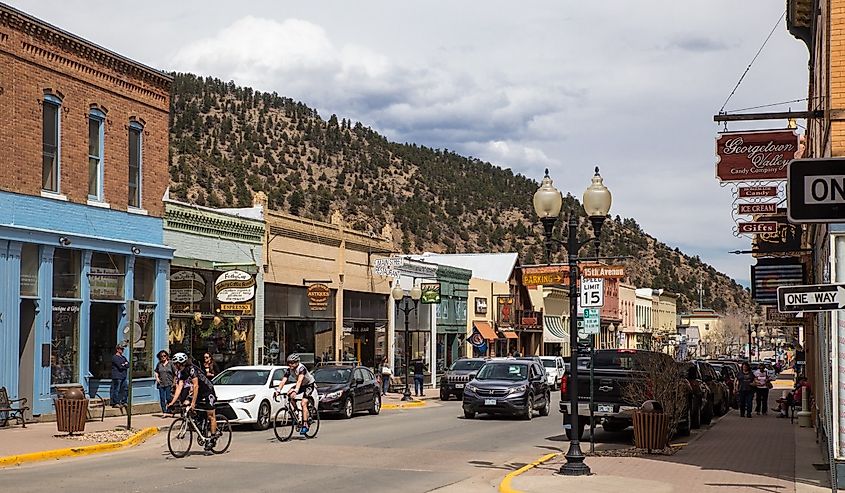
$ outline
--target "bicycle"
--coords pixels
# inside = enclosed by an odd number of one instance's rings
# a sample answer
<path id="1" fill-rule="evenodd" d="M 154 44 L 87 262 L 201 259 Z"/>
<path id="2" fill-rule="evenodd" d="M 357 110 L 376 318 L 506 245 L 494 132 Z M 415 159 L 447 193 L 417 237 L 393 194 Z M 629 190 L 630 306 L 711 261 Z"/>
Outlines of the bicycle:
<path id="1" fill-rule="evenodd" d="M 206 442 L 214 439 L 210 433 L 210 421 L 204 411 L 196 412 L 188 412 L 188 408 L 181 407 L 180 416 L 175 419 L 168 430 L 167 443 L 170 453 L 176 458 L 183 458 L 188 454 L 193 443 L 193 433 L 197 435 L 196 439 L 198 446 L 204 446 Z M 215 454 L 222 454 L 228 449 L 231 443 L 232 435 L 231 425 L 226 417 L 216 414 L 217 429 L 220 434 L 216 439 L 211 450 Z"/>
<path id="2" fill-rule="evenodd" d="M 296 404 L 300 399 L 292 399 L 285 396 L 286 400 L 285 406 L 278 410 L 273 421 L 274 425 L 274 434 L 279 441 L 284 442 L 291 438 L 295 429 L 301 428 L 302 418 L 301 408 Z M 305 435 L 307 439 L 316 437 L 320 423 L 319 414 L 312 401 L 308 399 L 308 431 Z M 276 402 L 280 402 L 278 393 L 273 397 Z"/>

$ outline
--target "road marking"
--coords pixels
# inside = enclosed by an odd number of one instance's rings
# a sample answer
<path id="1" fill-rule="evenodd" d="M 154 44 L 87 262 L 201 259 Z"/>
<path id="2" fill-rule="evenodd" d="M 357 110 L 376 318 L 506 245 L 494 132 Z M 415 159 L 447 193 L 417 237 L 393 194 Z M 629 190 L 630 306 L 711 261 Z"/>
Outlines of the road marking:
<path id="1" fill-rule="evenodd" d="M 560 453 L 552 453 L 544 456 L 537 460 L 506 475 L 499 485 L 498 490 L 501 493 L 524 493 L 519 490 L 516 490 L 511 487 L 511 483 L 514 478 L 533 468 L 546 462 L 562 454 Z"/>

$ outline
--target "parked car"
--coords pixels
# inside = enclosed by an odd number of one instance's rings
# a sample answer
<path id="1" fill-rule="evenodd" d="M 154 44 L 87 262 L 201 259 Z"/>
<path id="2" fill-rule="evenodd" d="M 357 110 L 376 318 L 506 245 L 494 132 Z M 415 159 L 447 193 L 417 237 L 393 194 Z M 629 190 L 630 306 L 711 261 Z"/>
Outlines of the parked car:
<path id="1" fill-rule="evenodd" d="M 681 374 L 681 370 L 669 355 L 657 352 L 629 349 L 607 349 L 595 351 L 593 358 L 593 419 L 601 424 L 604 429 L 610 432 L 621 431 L 632 425 L 633 413 L 640 403 L 634 403 L 626 401 L 625 392 L 626 386 L 642 382 L 646 379 L 646 366 L 651 358 L 661 358 L 668 368 L 677 369 L 677 384 L 683 393 L 685 406 L 677 408 L 676 420 L 681 434 L 687 434 L 692 423 L 690 408 L 694 399 L 690 385 Z M 579 374 L 577 383 L 572 381 L 570 372 L 566 373 L 561 382 L 561 392 L 560 411 L 563 415 L 566 435 L 570 439 L 576 437 L 581 438 L 591 416 L 589 403 L 590 389 L 590 373 L 589 369 L 590 357 L 577 357 Z M 570 422 L 570 392 L 577 392 L 579 400 L 578 408 L 571 412 L 577 412 L 579 417 L 577 431 L 567 426 Z"/>
<path id="2" fill-rule="evenodd" d="M 223 415 L 232 423 L 245 423 L 252 424 L 254 428 L 261 430 L 269 428 L 271 422 L 271 418 L 283 404 L 274 400 L 273 395 L 286 367 L 276 366 L 237 366 L 225 370 L 214 377 L 213 382 L 217 397 L 216 411 Z M 293 383 L 288 383 L 282 391 L 286 392 L 293 387 Z"/>
<path id="3" fill-rule="evenodd" d="M 728 402 L 730 407 L 738 408 L 738 396 L 734 388 L 736 381 L 736 374 L 733 366 L 722 361 L 714 360 L 708 362 L 718 374 L 721 381 L 725 383 L 728 391 Z"/>
<path id="4" fill-rule="evenodd" d="M 379 414 L 381 407 L 381 393 L 374 374 L 370 369 L 362 366 L 337 365 L 320 367 L 313 371 L 319 397 L 319 411 L 323 412 L 340 414 L 344 418 L 351 418 L 356 412 L 366 411 L 373 415 Z"/>
<path id="5" fill-rule="evenodd" d="M 461 400 L 465 386 L 481 368 L 487 360 L 484 358 L 461 358 L 453 363 L 440 379 L 440 399 L 444 401 L 449 400 L 450 396 L 452 395 Z"/>
<path id="6" fill-rule="evenodd" d="M 718 373 L 708 362 L 701 360 L 694 360 L 693 363 L 698 366 L 703 381 L 707 386 L 711 393 L 712 416 L 721 416 L 727 413 L 730 407 L 730 398 L 727 386 Z M 705 421 L 706 425 L 710 421 Z"/>
<path id="7" fill-rule="evenodd" d="M 480 369 L 475 377 L 466 384 L 463 395 L 463 409 L 466 419 L 472 419 L 479 413 L 491 414 L 518 415 L 528 420 L 532 419 L 536 409 L 542 417 L 549 415 L 550 399 L 550 390 L 546 380 L 546 372 L 540 364 L 533 361 L 512 359 L 489 361 Z"/>
<path id="8" fill-rule="evenodd" d="M 547 382 L 552 389 L 559 389 L 561 380 L 565 373 L 565 365 L 562 357 L 558 356 L 541 356 L 540 358 L 547 374 Z"/>

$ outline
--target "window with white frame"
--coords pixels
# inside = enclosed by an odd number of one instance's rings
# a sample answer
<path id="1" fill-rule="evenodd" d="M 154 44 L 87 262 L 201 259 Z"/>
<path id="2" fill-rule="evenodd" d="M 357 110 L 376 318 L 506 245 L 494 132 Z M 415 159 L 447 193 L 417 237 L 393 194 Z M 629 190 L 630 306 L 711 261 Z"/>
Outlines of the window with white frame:
<path id="1" fill-rule="evenodd" d="M 128 206 L 135 208 L 142 208 L 142 203 L 141 199 L 142 195 L 142 139 L 143 127 L 139 124 L 135 122 L 131 122 L 129 128 L 129 162 L 128 185 Z"/>
<path id="2" fill-rule="evenodd" d="M 98 110 L 94 109 L 89 113 L 88 128 L 88 198 L 97 201 L 104 201 L 103 185 L 104 177 L 103 155 L 104 145 L 104 128 L 105 114 Z"/>
<path id="3" fill-rule="evenodd" d="M 60 193 L 60 119 L 61 99 L 51 95 L 45 95 L 42 107 L 43 112 L 42 117 L 42 189 L 49 192 Z"/>

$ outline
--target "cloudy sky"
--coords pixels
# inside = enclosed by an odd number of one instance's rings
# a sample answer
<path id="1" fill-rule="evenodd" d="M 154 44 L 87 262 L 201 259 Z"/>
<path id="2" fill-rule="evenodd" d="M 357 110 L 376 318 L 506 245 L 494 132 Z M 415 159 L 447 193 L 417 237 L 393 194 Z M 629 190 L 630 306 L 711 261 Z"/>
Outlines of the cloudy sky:
<path id="1" fill-rule="evenodd" d="M 344 0 L 222 2 L 213 0 L 149 1 L 142 4 L 108 0 L 10 1 L 13 6 L 155 68 L 211 75 L 304 101 L 327 117 L 332 113 L 368 124 L 394 140 L 415 142 L 479 157 L 537 179 L 548 166 L 557 186 L 578 196 L 588 184 L 592 168 L 598 164 L 614 197 L 612 214 L 635 218 L 648 233 L 690 254 L 696 254 L 746 285 L 751 257 L 731 255 L 727 251 L 750 248 L 750 239 L 732 237 L 731 196 L 714 178 L 714 137 L 719 128 L 711 120 L 782 13 L 785 2 L 769 0 L 710 0 L 706 2 L 652 0 L 591 2 L 467 0 L 348 1 Z M 807 91 L 807 50 L 780 24 L 726 109 L 735 109 L 805 98 Z M 769 108 L 773 110 L 804 109 L 804 102 Z M 771 127 L 783 127 L 786 122 L 771 122 Z M 731 131 L 751 127 L 732 125 Z"/>

